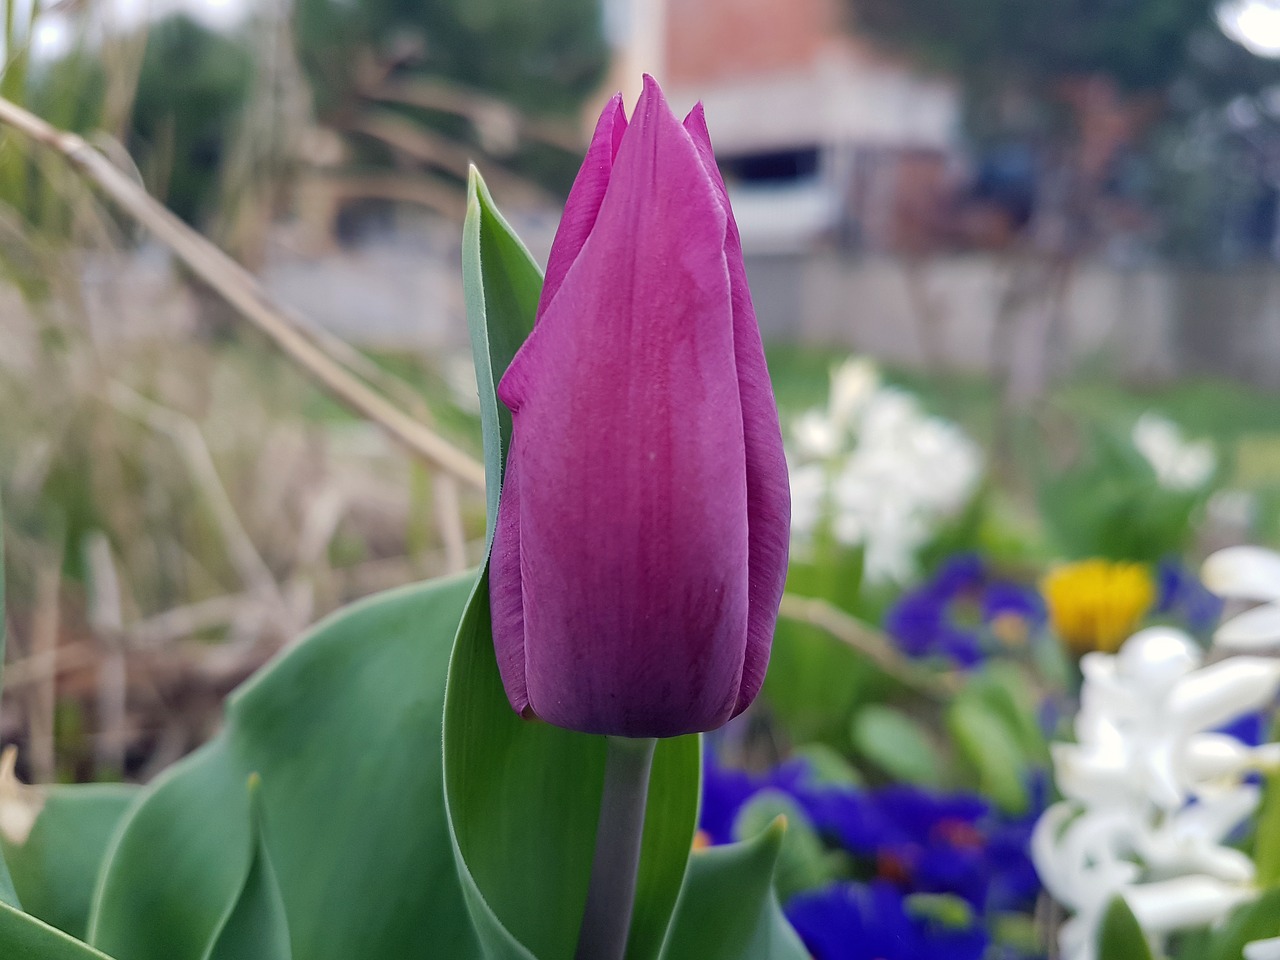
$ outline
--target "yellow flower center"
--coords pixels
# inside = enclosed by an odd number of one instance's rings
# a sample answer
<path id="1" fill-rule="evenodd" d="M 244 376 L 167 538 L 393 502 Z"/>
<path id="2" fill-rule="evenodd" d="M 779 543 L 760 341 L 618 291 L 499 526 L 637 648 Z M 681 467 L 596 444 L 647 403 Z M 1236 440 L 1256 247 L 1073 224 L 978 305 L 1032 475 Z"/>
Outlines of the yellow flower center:
<path id="1" fill-rule="evenodd" d="M 1155 583 L 1149 570 L 1144 564 L 1115 562 L 1102 559 L 1091 559 L 1055 568 L 1043 579 L 1041 588 L 1054 630 L 1070 650 L 1078 655 L 1095 650 L 1112 653 L 1131 635 L 1155 600 Z"/>

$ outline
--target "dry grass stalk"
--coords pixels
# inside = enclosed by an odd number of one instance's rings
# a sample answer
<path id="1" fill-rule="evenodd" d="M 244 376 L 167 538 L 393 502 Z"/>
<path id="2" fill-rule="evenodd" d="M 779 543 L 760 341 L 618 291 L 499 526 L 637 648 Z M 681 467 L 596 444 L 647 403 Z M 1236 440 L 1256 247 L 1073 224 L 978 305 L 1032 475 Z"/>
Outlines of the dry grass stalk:
<path id="1" fill-rule="evenodd" d="M 320 347 L 314 337 L 271 299 L 255 277 L 198 233 L 190 228 L 79 136 L 59 130 L 14 103 L 0 97 L 0 122 L 22 132 L 40 146 L 55 151 L 83 176 L 89 179 L 178 256 L 188 267 L 278 345 L 286 355 L 344 404 L 378 425 L 414 455 L 476 489 L 484 489 L 484 466 L 402 411 L 348 371 Z"/>

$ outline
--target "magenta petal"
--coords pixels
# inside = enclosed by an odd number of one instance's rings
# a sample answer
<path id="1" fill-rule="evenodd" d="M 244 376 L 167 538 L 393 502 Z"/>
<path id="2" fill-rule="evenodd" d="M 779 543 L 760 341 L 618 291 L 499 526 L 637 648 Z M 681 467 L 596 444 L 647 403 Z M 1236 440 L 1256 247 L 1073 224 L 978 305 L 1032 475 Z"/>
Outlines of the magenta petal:
<path id="1" fill-rule="evenodd" d="M 790 500 L 788 476 L 777 410 L 758 326 L 747 283 L 739 234 L 729 204 L 727 191 L 716 164 L 701 102 L 697 103 L 684 122 L 698 148 L 702 162 L 717 191 L 728 219 L 725 252 L 731 283 L 735 353 L 743 418 L 746 460 L 750 595 L 746 656 L 735 716 L 756 698 L 764 679 L 786 576 L 790 526 Z"/>
<path id="2" fill-rule="evenodd" d="M 529 706 L 525 676 L 525 650 L 521 575 L 519 483 L 513 444 L 513 454 L 509 459 L 505 475 L 490 561 L 490 601 L 493 638 L 500 675 L 508 698 L 515 712 L 523 714 Z"/>
<path id="3" fill-rule="evenodd" d="M 667 736 L 714 728 L 727 720 L 740 701 L 748 610 L 748 484 L 724 206 L 691 138 L 650 79 L 620 146 L 593 228 L 545 309 L 537 330 L 515 357 L 498 391 L 513 413 L 517 443 L 507 470 L 519 470 L 519 532 L 527 694 L 534 713 L 552 723 L 587 732 L 635 736 Z"/>
<path id="4" fill-rule="evenodd" d="M 568 196 L 562 218 L 551 247 L 538 312 L 539 318 L 557 293 L 564 278 L 593 228 L 609 182 L 615 156 L 627 126 L 621 93 L 612 97 L 601 113 L 585 158 Z"/>

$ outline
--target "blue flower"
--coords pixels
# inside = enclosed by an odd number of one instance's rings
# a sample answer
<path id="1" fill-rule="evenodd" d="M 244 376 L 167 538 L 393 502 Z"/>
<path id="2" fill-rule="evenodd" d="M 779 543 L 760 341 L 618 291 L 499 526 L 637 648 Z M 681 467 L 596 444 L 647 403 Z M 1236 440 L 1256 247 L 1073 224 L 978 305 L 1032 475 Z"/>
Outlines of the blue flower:
<path id="1" fill-rule="evenodd" d="M 937 794 L 906 785 L 892 785 L 872 791 L 857 791 L 844 788 L 804 788 L 798 798 L 818 830 L 834 838 L 844 849 L 869 864 L 876 876 L 909 892 L 944 893 L 961 897 L 978 910 L 1028 908 L 1041 888 L 1027 852 L 1034 815 L 1010 819 L 996 812 L 984 798 L 969 794 Z"/>
<path id="2" fill-rule="evenodd" d="M 945 562 L 928 582 L 903 594 L 887 613 L 884 626 L 904 652 L 913 657 L 942 656 L 961 668 L 975 667 L 984 658 L 984 648 L 993 640 L 1011 646 L 1024 645 L 1045 621 L 1045 610 L 1038 592 L 1022 585 L 993 578 L 981 558 L 974 554 L 966 553 L 954 556 Z"/>
<path id="3" fill-rule="evenodd" d="M 1156 574 L 1158 597 L 1155 608 L 1155 614 L 1177 618 L 1182 621 L 1195 633 L 1205 634 L 1213 630 L 1219 622 L 1223 608 L 1223 600 L 1205 587 L 1194 573 L 1189 570 L 1178 560 L 1167 558 L 1158 563 Z"/>
<path id="4" fill-rule="evenodd" d="M 699 815 L 699 829 L 708 843 L 716 845 L 730 843 L 738 839 L 734 833 L 734 824 L 741 809 L 756 793 L 771 788 L 795 795 L 808 775 L 807 765 L 802 760 L 794 760 L 777 766 L 763 774 L 753 774 L 747 771 L 721 765 L 709 746 L 704 750 L 702 800 Z"/>
<path id="5" fill-rule="evenodd" d="M 874 881 L 868 884 L 846 883 L 798 895 L 790 900 L 785 909 L 786 915 L 815 960 L 979 960 L 987 949 L 987 936 L 979 926 L 950 927 L 928 917 L 912 915 L 902 895 L 888 883 Z"/>

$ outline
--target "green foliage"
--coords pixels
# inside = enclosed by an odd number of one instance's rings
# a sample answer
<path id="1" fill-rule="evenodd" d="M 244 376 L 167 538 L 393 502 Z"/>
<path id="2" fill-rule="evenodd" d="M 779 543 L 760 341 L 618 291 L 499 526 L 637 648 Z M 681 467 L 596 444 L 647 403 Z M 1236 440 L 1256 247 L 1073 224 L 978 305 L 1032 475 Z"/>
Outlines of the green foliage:
<path id="1" fill-rule="evenodd" d="M 1128 905 L 1120 896 L 1113 898 L 1104 916 L 1098 935 L 1098 960 L 1154 960 L 1146 937 Z"/>
<path id="2" fill-rule="evenodd" d="M 1225 922 L 1212 933 L 1204 955 L 1207 960 L 1238 960 L 1243 954 L 1243 947 L 1251 941 L 1280 937 L 1280 887 L 1273 886 L 1268 889 L 1264 886 L 1264 893 L 1255 901 L 1237 908 Z"/>
<path id="3" fill-rule="evenodd" d="M 1041 453 L 1038 468 L 1037 500 L 1042 516 L 1059 554 L 1073 560 L 1093 557 L 1154 563 L 1165 557 L 1184 553 L 1195 534 L 1195 522 L 1209 490 L 1182 492 L 1161 487 L 1150 464 L 1135 449 L 1127 431 L 1111 424 L 1087 423 L 1081 431 L 1082 448 L 1074 462 L 1062 470 L 1047 462 Z"/>
<path id="4" fill-rule="evenodd" d="M 1280 884 L 1280 771 L 1272 770 L 1266 775 L 1261 808 L 1258 814 L 1254 836 L 1252 853 L 1256 868 L 1255 882 L 1263 889 Z M 1271 736 L 1274 741 L 1278 730 L 1274 728 Z"/>
<path id="5" fill-rule="evenodd" d="M 601 77 L 607 56 L 602 32 L 600 4 L 593 0 L 373 0 L 356 4 L 334 0 L 298 0 L 295 16 L 300 56 L 315 85 L 322 113 L 342 102 L 350 94 L 361 50 L 387 57 L 421 46 L 421 62 L 410 62 L 409 67 L 496 95 L 535 112 L 564 112 L 575 108 Z"/>
<path id="6" fill-rule="evenodd" d="M 90 922 L 90 941 L 121 960 L 201 960 L 245 886 L 253 858 L 251 807 L 244 783 L 254 771 L 262 774 L 263 843 L 278 879 L 295 956 L 318 960 L 363 956 L 395 958 L 446 956 L 463 960 L 479 955 L 456 877 L 441 797 L 440 725 L 448 650 L 474 580 L 466 576 L 398 589 L 361 602 L 325 620 L 231 697 L 224 729 L 215 740 L 153 782 L 123 825 L 102 877 Z"/>
<path id="7" fill-rule="evenodd" d="M 734 837 L 740 841 L 747 841 L 762 834 L 781 817 L 786 829 L 775 871 L 774 884 L 778 896 L 784 902 L 794 895 L 835 881 L 839 871 L 839 855 L 827 851 L 805 812 L 791 796 L 779 790 L 764 790 L 752 797 L 739 812 L 733 826 Z"/>
<path id="8" fill-rule="evenodd" d="M 984 78 L 997 77 L 1041 85 L 1072 75 L 1102 73 L 1133 89 L 1162 88 L 1174 79 L 1190 58 L 1187 40 L 1197 30 L 1212 29 L 1212 0 L 977 0 L 961 5 L 942 0 L 859 0 L 853 8 L 856 23 L 883 37 L 918 52 L 941 67 Z"/>
<path id="9" fill-rule="evenodd" d="M 16 838 L 0 831 L 0 852 L 9 865 L 18 896 L 26 912 L 75 937 L 84 939 L 96 880 L 111 838 L 130 803 L 137 797 L 138 787 L 122 784 L 76 784 L 18 788 L 21 793 L 8 802 L 30 809 L 35 818 L 25 837 Z"/>
<path id="10" fill-rule="evenodd" d="M 779 619 L 770 661 L 761 696 L 771 712 L 796 742 L 821 742 L 838 749 L 847 749 L 849 724 L 857 706 L 882 697 L 893 685 L 880 670 L 851 648 L 826 632 L 812 625 L 787 619 Z"/>
<path id="11" fill-rule="evenodd" d="M 469 328 L 475 364 L 482 425 L 486 476 L 487 542 L 491 542 L 496 519 L 505 452 L 511 438 L 511 414 L 496 396 L 497 384 L 521 344 L 532 330 L 542 285 L 542 271 L 499 212 L 477 170 L 472 168 L 468 186 L 467 216 L 464 225 L 462 266 Z"/>
<path id="12" fill-rule="evenodd" d="M 852 722 L 851 733 L 854 746 L 859 753 L 895 779 L 921 786 L 939 788 L 944 785 L 946 774 L 945 764 L 928 731 L 922 723 L 900 710 L 880 704 L 870 704 L 856 713 Z"/>
<path id="13" fill-rule="evenodd" d="M 249 779 L 251 829 L 250 834 L 249 868 L 240 890 L 210 944 L 203 960 L 290 960 L 292 954 L 284 904 L 280 892 L 277 878 L 263 836 L 262 814 L 259 800 L 260 780 L 255 773 Z"/>
<path id="14" fill-rule="evenodd" d="M 1025 747 L 1023 726 L 1011 713 L 1003 691 L 979 680 L 970 683 L 957 695 L 948 708 L 946 716 L 946 726 L 960 754 L 976 772 L 979 788 L 1005 810 L 1016 812 L 1024 810 L 1028 804 L 1027 784 L 1030 766 Z"/>
<path id="15" fill-rule="evenodd" d="M 693 854 L 669 935 L 659 960 L 806 960 L 808 954 L 780 911 L 770 880 L 783 843 L 785 825 L 776 821 L 771 828 L 749 841 L 709 849 Z"/>
<path id="16" fill-rule="evenodd" d="M 6 902 L 0 902 L 0 955 L 7 960 L 114 960 L 108 956 L 31 916 L 22 912 Z"/>
<path id="17" fill-rule="evenodd" d="M 204 27 L 186 15 L 173 15 L 151 26 L 141 67 L 133 113 L 131 151 L 141 158 L 151 192 L 164 199 L 168 208 L 190 223 L 197 223 L 211 215 L 218 175 L 235 125 L 244 106 L 253 71 L 252 57 L 242 42 Z"/>

